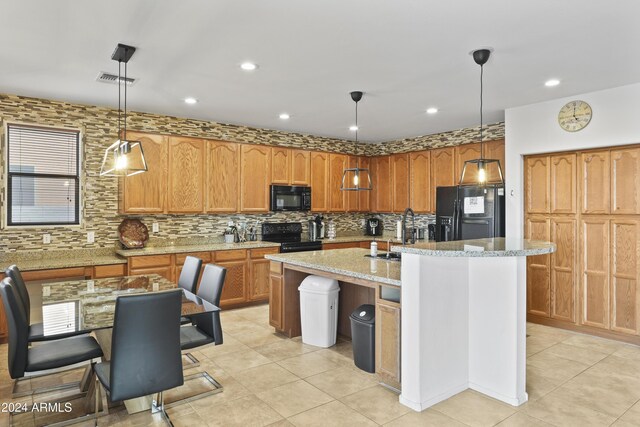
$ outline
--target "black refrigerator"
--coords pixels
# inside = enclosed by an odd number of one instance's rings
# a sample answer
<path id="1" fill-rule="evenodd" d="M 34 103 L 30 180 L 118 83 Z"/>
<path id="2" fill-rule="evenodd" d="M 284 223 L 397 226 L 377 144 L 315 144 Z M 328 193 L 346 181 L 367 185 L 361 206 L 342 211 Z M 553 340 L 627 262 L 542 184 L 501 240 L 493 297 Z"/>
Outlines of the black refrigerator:
<path id="1" fill-rule="evenodd" d="M 505 190 L 503 186 L 454 186 L 450 187 L 436 187 L 436 241 L 446 241 L 498 237 L 505 237 Z"/>

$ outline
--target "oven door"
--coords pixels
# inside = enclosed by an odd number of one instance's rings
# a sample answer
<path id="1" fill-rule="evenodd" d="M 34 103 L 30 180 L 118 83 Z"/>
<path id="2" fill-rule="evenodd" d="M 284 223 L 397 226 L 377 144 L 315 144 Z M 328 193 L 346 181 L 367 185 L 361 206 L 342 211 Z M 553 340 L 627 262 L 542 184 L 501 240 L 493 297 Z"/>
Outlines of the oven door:
<path id="1" fill-rule="evenodd" d="M 310 190 L 308 187 L 296 186 L 283 186 L 271 185 L 271 199 L 270 203 L 271 207 L 271 211 L 307 211 L 310 207 Z"/>

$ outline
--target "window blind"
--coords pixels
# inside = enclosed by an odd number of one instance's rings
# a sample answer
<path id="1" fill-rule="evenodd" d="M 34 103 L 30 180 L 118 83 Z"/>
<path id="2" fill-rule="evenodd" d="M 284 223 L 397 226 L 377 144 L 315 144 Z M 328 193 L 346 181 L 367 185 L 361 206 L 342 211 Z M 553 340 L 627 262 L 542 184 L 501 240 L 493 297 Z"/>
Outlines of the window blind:
<path id="1" fill-rule="evenodd" d="M 79 224 L 79 131 L 9 124 L 7 140 L 8 150 L 8 196 L 7 211 L 8 225 L 56 225 Z"/>

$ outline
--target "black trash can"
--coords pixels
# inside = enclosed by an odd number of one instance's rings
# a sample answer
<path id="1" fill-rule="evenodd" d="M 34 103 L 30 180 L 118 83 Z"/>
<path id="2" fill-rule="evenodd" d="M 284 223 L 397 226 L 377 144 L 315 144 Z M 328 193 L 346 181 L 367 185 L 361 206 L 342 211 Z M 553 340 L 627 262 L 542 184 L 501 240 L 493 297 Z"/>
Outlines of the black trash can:
<path id="1" fill-rule="evenodd" d="M 366 372 L 375 373 L 375 305 L 365 304 L 358 307 L 350 316 L 353 352 L 355 365 Z"/>

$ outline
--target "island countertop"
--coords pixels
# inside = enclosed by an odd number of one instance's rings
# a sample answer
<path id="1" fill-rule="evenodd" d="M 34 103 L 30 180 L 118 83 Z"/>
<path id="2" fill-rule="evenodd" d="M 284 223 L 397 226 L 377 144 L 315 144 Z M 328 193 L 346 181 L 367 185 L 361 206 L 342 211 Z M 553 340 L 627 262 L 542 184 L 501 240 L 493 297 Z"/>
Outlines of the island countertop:
<path id="1" fill-rule="evenodd" d="M 515 238 L 485 238 L 479 239 L 439 242 L 425 242 L 412 245 L 402 246 L 392 246 L 391 251 L 396 252 L 429 256 L 444 257 L 506 257 L 529 256 L 539 255 L 551 253 L 556 251 L 556 245 L 550 242 Z"/>
<path id="2" fill-rule="evenodd" d="M 388 261 L 384 259 L 365 257 L 371 252 L 367 249 L 351 248 L 343 249 L 273 254 L 264 256 L 269 260 L 330 273 L 396 286 L 401 286 L 400 272 L 402 264 L 398 261 Z"/>

